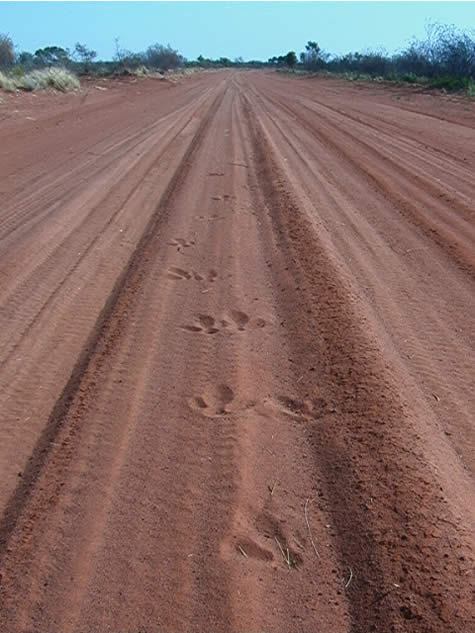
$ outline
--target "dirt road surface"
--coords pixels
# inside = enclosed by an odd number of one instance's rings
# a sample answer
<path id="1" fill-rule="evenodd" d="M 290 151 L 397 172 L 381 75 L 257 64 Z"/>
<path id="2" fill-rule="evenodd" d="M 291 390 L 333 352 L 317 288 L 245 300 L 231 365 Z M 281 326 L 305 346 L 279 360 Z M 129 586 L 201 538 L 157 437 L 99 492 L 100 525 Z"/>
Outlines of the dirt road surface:
<path id="1" fill-rule="evenodd" d="M 302 632 L 475 632 L 473 604 L 475 436 L 474 432 L 475 104 L 396 88 L 250 72 L 207 72 L 176 84 L 149 81 L 90 84 L 80 95 L 10 96 L 0 110 L 0 627 L 1 631 L 168 631 Z"/>

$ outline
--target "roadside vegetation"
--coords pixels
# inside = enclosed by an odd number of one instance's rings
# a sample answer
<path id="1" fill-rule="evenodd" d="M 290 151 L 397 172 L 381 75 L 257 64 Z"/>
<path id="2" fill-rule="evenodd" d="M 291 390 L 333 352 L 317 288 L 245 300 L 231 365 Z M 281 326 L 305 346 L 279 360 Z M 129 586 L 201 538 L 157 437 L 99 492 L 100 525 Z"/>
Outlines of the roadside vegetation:
<path id="1" fill-rule="evenodd" d="M 18 89 L 29 91 L 34 91 L 52 88 L 62 92 L 68 92 L 80 89 L 80 82 L 77 76 L 70 72 L 62 68 L 47 68 L 40 70 L 35 70 L 25 74 L 18 74 L 11 76 L 6 75 L 0 71 L 0 88 L 7 92 L 12 92 Z"/>
<path id="2" fill-rule="evenodd" d="M 425 38 L 421 40 L 413 39 L 407 47 L 392 56 L 381 50 L 360 52 L 352 52 L 339 56 L 333 55 L 322 49 L 316 41 L 309 41 L 297 60 L 294 52 L 268 59 L 268 63 L 275 68 L 296 71 L 342 76 L 351 80 L 381 80 L 405 82 L 450 91 L 464 91 L 471 96 L 475 96 L 475 33 L 461 30 L 453 26 L 431 24 L 427 29 Z"/>
<path id="3" fill-rule="evenodd" d="M 334 55 L 322 49 L 316 41 L 309 41 L 299 56 L 293 51 L 269 58 L 267 62 L 256 60 L 245 61 L 241 56 L 232 60 L 226 57 L 211 59 L 200 55 L 194 60 L 187 60 L 178 50 L 155 42 L 142 52 L 134 52 L 122 47 L 119 37 L 115 39 L 115 50 L 112 61 L 97 60 L 97 52 L 78 41 L 72 51 L 54 44 L 38 49 L 33 53 L 26 51 L 17 52 L 11 38 L 7 35 L 0 35 L 0 89 L 5 91 L 26 90 L 39 90 L 51 87 L 65 92 L 80 89 L 79 76 L 105 77 L 134 75 L 161 78 L 171 74 L 185 73 L 201 69 L 208 70 L 233 67 L 238 68 L 269 68 L 296 73 L 313 73 L 344 77 L 350 80 L 381 80 L 404 82 L 451 91 L 462 91 L 475 97 L 475 33 L 461 30 L 453 26 L 433 24 L 428 27 L 425 38 L 421 40 L 414 39 L 403 49 L 392 56 L 381 50 L 367 50 L 363 52 L 350 52 L 344 55 Z"/>
<path id="4" fill-rule="evenodd" d="M 50 88 L 66 92 L 80 89 L 80 76 L 106 77 L 115 75 L 160 76 L 167 72 L 174 71 L 185 66 L 185 58 L 169 45 L 153 44 L 142 53 L 134 53 L 121 47 L 119 40 L 115 39 L 115 53 L 112 61 L 97 60 L 97 52 L 81 43 L 76 43 L 73 51 L 59 46 L 53 45 L 38 49 L 33 53 L 26 51 L 16 52 L 12 39 L 7 35 L 0 35 L 0 89 L 6 92 L 21 90 L 35 91 Z"/>
<path id="5" fill-rule="evenodd" d="M 33 91 L 51 88 L 64 92 L 80 89 L 80 82 L 76 75 L 66 68 L 61 53 L 62 49 L 55 47 L 49 47 L 49 57 L 41 51 L 37 57 L 36 65 L 31 65 L 26 69 L 21 62 L 31 54 L 24 53 L 16 55 L 13 42 L 9 36 L 0 34 L 0 88 L 6 92 L 12 92 L 19 89 Z"/>

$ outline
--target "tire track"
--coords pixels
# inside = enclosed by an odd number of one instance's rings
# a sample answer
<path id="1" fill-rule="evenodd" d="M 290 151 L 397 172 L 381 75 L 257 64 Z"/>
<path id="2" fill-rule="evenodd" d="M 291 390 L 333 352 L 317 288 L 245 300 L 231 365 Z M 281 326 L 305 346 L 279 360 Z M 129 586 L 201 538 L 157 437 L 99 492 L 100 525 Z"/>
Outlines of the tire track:
<path id="1" fill-rule="evenodd" d="M 286 141 L 281 146 L 292 168 L 291 178 L 311 202 L 308 211 L 316 231 L 327 231 L 331 241 L 327 247 L 342 268 L 347 281 L 353 286 L 353 294 L 365 298 L 367 316 L 373 324 L 376 337 L 385 342 L 386 354 L 396 358 L 399 365 L 412 375 L 411 397 L 415 400 L 425 399 L 429 409 L 427 413 L 437 426 L 437 433 L 445 435 L 453 445 L 458 459 L 462 460 L 470 472 L 474 472 L 473 450 L 474 444 L 470 413 L 475 403 L 472 395 L 471 376 L 474 370 L 473 357 L 463 351 L 471 348 L 474 335 L 472 323 L 465 318 L 472 291 L 471 279 L 454 268 L 454 261 L 439 251 L 439 247 L 422 234 L 413 231 L 410 223 L 404 222 L 392 203 L 382 195 L 369 195 L 360 171 L 348 167 L 342 171 L 338 153 L 329 147 L 323 150 L 305 142 L 309 135 L 302 132 L 299 124 L 289 123 L 287 118 L 275 116 L 269 128 L 276 141 L 281 137 Z"/>
<path id="2" fill-rule="evenodd" d="M 88 193 L 84 194 L 84 182 L 92 183 L 92 177 L 100 184 L 106 175 L 114 180 L 113 184 L 96 204 L 97 208 L 114 195 L 114 189 L 120 189 L 125 172 L 139 171 L 141 164 L 146 163 L 146 159 L 155 143 L 161 130 L 166 134 L 168 121 L 175 120 L 179 122 L 184 119 L 184 123 L 177 136 L 183 131 L 193 118 L 194 114 L 209 96 L 216 87 L 211 87 L 193 102 L 162 118 L 145 129 L 141 129 L 129 136 L 107 143 L 105 149 L 101 145 L 92 147 L 97 156 L 96 160 L 87 160 L 84 165 L 84 156 L 79 157 L 80 162 L 78 166 L 57 177 L 51 183 L 51 176 L 45 177 L 46 185 L 36 189 L 35 194 L 27 193 L 23 200 L 16 195 L 11 196 L 14 207 L 10 215 L 4 213 L 8 208 L 9 198 L 4 199 L 3 211 L 0 227 L 13 223 L 6 234 L 0 237 L 6 250 L 17 229 L 35 235 L 35 228 L 49 219 L 60 211 L 64 216 L 64 205 L 74 203 L 78 196 L 88 199 Z M 64 191 L 64 179 L 80 182 Z M 130 159 L 130 153 L 134 153 L 134 159 Z M 89 155 L 92 150 L 88 150 L 84 155 Z M 140 156 L 145 150 L 146 156 Z M 118 164 L 115 170 L 110 169 Z M 43 212 L 38 212 L 38 206 Z M 138 148 L 142 151 L 137 153 Z"/>
<path id="3" fill-rule="evenodd" d="M 280 104 L 292 82 L 263 74 L 230 72 L 208 81 L 186 113 L 201 116 L 196 104 L 202 95 L 202 118 L 185 125 L 182 145 L 170 139 L 171 164 L 161 172 L 155 155 L 134 195 L 124 188 L 131 214 L 141 211 L 141 223 L 110 293 L 103 279 L 104 305 L 60 394 L 0 522 L 0 630 L 141 630 L 278 631 L 437 633 L 473 629 L 471 571 L 474 561 L 473 482 L 435 415 L 436 408 L 451 407 L 454 430 L 472 432 L 461 423 L 472 402 L 464 390 L 473 360 L 463 349 L 471 334 L 464 311 L 469 301 L 470 276 L 400 214 L 385 190 L 370 186 L 366 172 L 379 181 L 381 156 L 364 149 L 368 165 L 360 169 L 354 156 L 363 146 L 338 129 L 331 113 L 316 124 L 303 102 L 310 96 L 305 83 L 295 91 L 295 104 Z M 61 314 L 61 291 L 31 332 L 56 340 L 46 320 Z M 334 109 L 347 94 L 339 88 L 317 96 Z M 440 386 L 439 354 L 458 372 Z M 428 184 L 399 173 L 405 194 Z M 385 169 L 401 155 L 410 167 L 410 156 L 393 144 Z M 81 304 L 71 328 L 92 313 Z M 428 398 L 436 385 L 443 402 L 431 407 Z M 105 240 L 105 255 L 112 256 L 117 240 Z M 369 148 L 376 142 L 372 132 L 361 131 Z M 153 201 L 142 208 L 143 189 Z M 63 318 L 59 335 L 68 336 Z"/>
<path id="4" fill-rule="evenodd" d="M 77 234 L 84 227 L 93 222 L 95 216 L 99 216 L 97 232 L 91 240 L 84 244 L 80 244 L 79 257 L 74 260 L 69 268 L 58 272 L 56 276 L 61 275 L 59 283 L 49 285 L 55 288 L 40 305 L 38 312 L 28 322 L 15 341 L 10 334 L 8 341 L 9 351 L 3 351 L 0 366 L 8 362 L 17 351 L 22 342 L 30 333 L 44 313 L 50 308 L 50 304 L 54 302 L 71 275 L 75 273 L 90 255 L 102 239 L 103 235 L 121 213 L 157 170 L 163 157 L 190 123 L 197 109 L 204 102 L 201 98 L 198 103 L 193 105 L 191 116 L 187 115 L 184 121 L 179 120 L 178 127 L 157 156 L 152 151 L 154 144 L 158 141 L 152 137 L 152 142 L 146 156 L 142 156 L 138 164 L 133 163 L 127 175 L 134 171 L 142 174 L 142 179 L 137 179 L 132 189 L 128 184 L 124 184 L 124 174 L 120 173 L 120 178 L 109 187 L 106 194 L 88 210 L 86 215 L 81 218 L 79 223 L 71 228 L 59 245 L 54 246 L 53 250 L 47 252 L 42 262 L 38 265 L 36 261 L 35 276 L 40 280 L 47 278 L 52 268 L 51 262 L 59 258 L 61 252 L 77 250 Z M 25 302 L 25 297 L 31 294 L 31 287 L 32 283 L 28 269 L 24 269 L 19 277 L 24 277 L 24 283 L 19 282 L 18 275 L 15 279 L 15 305 L 22 306 Z M 112 201 L 114 207 L 111 214 L 105 214 L 107 201 Z M 2 297 L 2 302 L 7 303 L 9 299 L 8 295 Z M 144 173 L 142 163 L 147 167 Z M 12 305 L 7 304 L 10 311 Z M 121 200 L 117 206 L 117 199 Z M 110 165 L 115 161 L 111 160 Z"/>
<path id="5" fill-rule="evenodd" d="M 42 507 L 44 499 L 50 496 L 47 491 L 36 491 L 35 486 L 49 460 L 50 452 L 55 449 L 55 439 L 73 406 L 76 410 L 72 419 L 71 434 L 73 438 L 79 430 L 78 424 L 87 409 L 89 400 L 94 398 L 103 360 L 110 352 L 120 336 L 120 332 L 125 324 L 129 307 L 146 272 L 149 259 L 153 252 L 153 241 L 175 191 L 185 179 L 192 158 L 223 97 L 219 94 L 210 108 L 208 115 L 204 118 L 149 222 L 127 265 L 116 282 L 76 363 L 69 379 L 52 410 L 47 423 L 34 449 L 17 488 L 8 501 L 0 523 L 0 540 L 4 555 L 8 548 L 9 539 L 15 531 L 17 538 L 19 522 L 35 492 L 35 505 L 38 509 Z M 63 453 L 59 460 L 67 464 L 67 455 Z M 0 566 L 4 559 L 0 554 Z M 71 444 L 70 451 L 75 448 Z"/>
<path id="6" fill-rule="evenodd" d="M 427 464 L 423 445 L 417 435 L 417 414 L 406 408 L 395 386 L 395 378 L 382 362 L 383 355 L 375 342 L 368 339 L 358 324 L 363 322 L 327 254 L 329 248 L 317 236 L 305 218 L 298 200 L 260 122 L 253 113 L 253 103 L 249 97 L 249 127 L 253 130 L 257 164 L 261 165 L 260 184 L 280 239 L 280 248 L 287 251 L 302 291 L 297 297 L 289 296 L 288 315 L 296 315 L 286 328 L 299 334 L 292 339 L 298 354 L 303 357 L 312 349 L 322 395 L 338 413 L 339 425 L 316 425 L 313 435 L 316 462 L 324 469 L 330 511 L 337 529 L 342 566 L 352 569 L 352 579 L 346 591 L 351 608 L 354 630 L 446 631 L 448 626 L 463 630 L 471 627 L 469 586 L 461 587 L 470 565 L 459 561 L 473 561 L 470 536 L 458 519 L 446 496 L 440 494 L 441 481 Z M 426 584 L 426 564 L 431 566 L 431 589 Z M 449 482 L 443 481 L 444 490 L 450 490 Z"/>
<path id="7" fill-rule="evenodd" d="M 419 175 L 409 168 L 404 166 L 404 161 L 390 155 L 367 142 L 361 137 L 347 130 L 344 125 L 337 125 L 325 115 L 326 105 L 318 111 L 319 121 L 318 128 L 307 123 L 297 108 L 266 96 L 265 99 L 275 107 L 297 118 L 299 125 L 318 141 L 331 153 L 335 153 L 348 164 L 352 170 L 360 173 L 370 185 L 374 189 L 392 201 L 395 208 L 456 261 L 463 271 L 475 276 L 475 265 L 473 261 L 471 245 L 473 241 L 471 227 L 468 223 L 473 216 L 473 208 L 469 205 L 470 201 L 461 199 L 455 192 L 450 198 L 450 205 L 460 212 L 460 219 L 451 212 L 449 225 L 446 215 L 446 204 L 441 204 L 439 199 L 445 199 L 448 194 L 445 186 L 435 184 L 433 180 Z M 375 159 L 379 163 L 378 176 L 372 166 Z M 339 139 L 349 139 L 351 148 L 349 153 L 348 144 Z M 356 159 L 354 150 L 357 146 L 361 150 Z M 314 109 L 304 105 L 303 109 L 315 113 Z M 324 129 L 322 122 L 327 122 L 328 131 Z M 408 195 L 402 197 L 400 192 L 406 190 Z M 409 191 L 408 183 L 415 184 Z M 398 180 L 394 174 L 400 174 Z M 389 163 L 388 169 L 383 167 Z M 383 178 L 379 172 L 385 173 Z M 362 159 L 366 155 L 368 160 Z M 426 208 L 432 213 L 427 213 Z"/>

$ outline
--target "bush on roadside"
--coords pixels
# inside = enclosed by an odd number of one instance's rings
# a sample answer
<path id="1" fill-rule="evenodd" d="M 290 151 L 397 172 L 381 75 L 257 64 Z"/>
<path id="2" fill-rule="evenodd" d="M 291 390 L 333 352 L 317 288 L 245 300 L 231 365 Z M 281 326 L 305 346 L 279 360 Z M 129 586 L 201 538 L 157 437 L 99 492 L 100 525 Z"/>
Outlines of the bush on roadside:
<path id="1" fill-rule="evenodd" d="M 5 73 L 0 72 L 0 89 L 1 89 L 6 92 L 11 92 L 15 91 L 16 87 L 15 81 L 11 78 L 4 74 Z"/>
<path id="2" fill-rule="evenodd" d="M 135 75 L 139 77 L 144 77 L 149 75 L 150 73 L 149 69 L 146 66 L 142 65 L 135 70 Z"/>
<path id="3" fill-rule="evenodd" d="M 184 62 L 183 56 L 181 55 L 169 45 L 165 46 L 160 44 L 155 44 L 150 46 L 149 46 L 145 54 L 145 62 L 148 68 L 163 70 L 169 70 L 178 68 L 182 66 Z"/>
<path id="4" fill-rule="evenodd" d="M 463 91 L 470 92 L 470 87 L 473 91 L 473 81 L 469 78 L 461 78 L 450 76 L 443 76 L 434 78 L 430 81 L 429 86 L 432 88 L 445 90 L 449 92 Z"/>
<path id="5" fill-rule="evenodd" d="M 85 45 L 77 42 L 75 46 L 74 54 L 79 61 L 79 66 L 81 70 L 84 74 L 89 74 L 92 68 L 94 60 L 97 56 L 97 52 L 89 48 Z"/>
<path id="6" fill-rule="evenodd" d="M 389 54 L 383 50 L 377 51 L 351 52 L 337 57 L 326 54 L 315 41 L 309 41 L 300 55 L 300 67 L 308 71 L 321 73 L 326 71 L 353 80 L 364 79 L 398 81 L 414 84 L 420 84 L 449 91 L 463 91 L 470 95 L 474 94 L 475 68 L 475 32 L 463 30 L 453 26 L 434 23 L 428 25 L 425 38 L 412 40 L 406 48 L 393 55 Z M 269 64 L 279 67 L 283 66 L 284 56 L 269 59 Z"/>
<path id="7" fill-rule="evenodd" d="M 14 46 L 13 42 L 9 36 L 4 34 L 0 34 L 0 69 L 9 69 L 14 65 L 15 61 L 15 55 Z"/>
<path id="8" fill-rule="evenodd" d="M 8 76 L 0 72 L 0 88 L 7 92 L 11 92 L 17 89 L 21 89 L 29 91 L 35 91 L 50 88 L 63 92 L 75 91 L 80 89 L 80 83 L 77 77 L 67 70 L 60 68 L 47 68 L 49 69 L 35 70 L 25 74 L 18 72 Z"/>
<path id="9" fill-rule="evenodd" d="M 52 88 L 64 92 L 76 91 L 80 89 L 80 83 L 78 78 L 70 72 L 61 68 L 50 68 L 42 70 L 36 70 L 26 74 L 20 81 L 20 87 L 26 90 L 34 91 L 48 88 Z"/>

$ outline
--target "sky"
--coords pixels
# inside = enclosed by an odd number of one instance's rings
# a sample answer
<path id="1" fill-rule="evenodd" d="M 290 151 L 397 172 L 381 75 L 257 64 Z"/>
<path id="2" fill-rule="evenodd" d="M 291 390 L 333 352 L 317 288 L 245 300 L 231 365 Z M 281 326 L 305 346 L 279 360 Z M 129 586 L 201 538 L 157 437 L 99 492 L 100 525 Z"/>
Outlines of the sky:
<path id="1" fill-rule="evenodd" d="M 25 50 L 32 51 L 50 44 L 72 49 L 78 41 L 96 50 L 100 59 L 111 59 L 115 49 L 114 39 L 118 37 L 122 48 L 137 52 L 154 43 L 170 44 L 190 60 L 200 55 L 215 58 L 222 57 L 266 60 L 271 56 L 284 54 L 290 50 L 303 51 L 307 40 L 316 40 L 325 51 L 336 54 L 372 48 L 382 48 L 391 53 L 406 45 L 413 36 L 423 38 L 428 21 L 452 24 L 468 30 L 475 29 L 475 2 L 209 2 L 16 2 L 0 1 L 0 33 L 6 33 L 12 38 L 18 51 Z"/>

